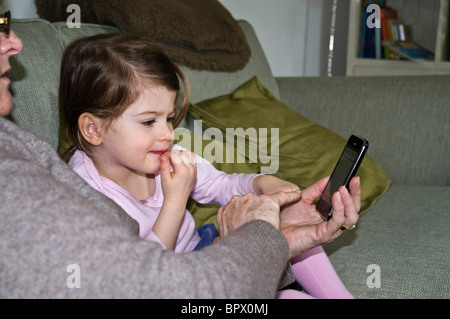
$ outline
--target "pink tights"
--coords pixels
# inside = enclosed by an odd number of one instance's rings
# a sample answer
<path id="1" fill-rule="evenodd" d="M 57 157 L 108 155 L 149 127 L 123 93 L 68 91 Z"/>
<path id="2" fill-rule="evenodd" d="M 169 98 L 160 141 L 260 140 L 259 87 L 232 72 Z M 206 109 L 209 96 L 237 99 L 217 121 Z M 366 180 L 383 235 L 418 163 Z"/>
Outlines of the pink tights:
<path id="1" fill-rule="evenodd" d="M 307 293 L 302 292 L 290 289 L 282 290 L 277 293 L 277 299 L 309 299 L 313 298 L 328 299 L 353 299 L 353 297 L 344 285 L 338 276 L 322 247 L 320 246 L 291 259 L 292 270 L 297 281 Z"/>

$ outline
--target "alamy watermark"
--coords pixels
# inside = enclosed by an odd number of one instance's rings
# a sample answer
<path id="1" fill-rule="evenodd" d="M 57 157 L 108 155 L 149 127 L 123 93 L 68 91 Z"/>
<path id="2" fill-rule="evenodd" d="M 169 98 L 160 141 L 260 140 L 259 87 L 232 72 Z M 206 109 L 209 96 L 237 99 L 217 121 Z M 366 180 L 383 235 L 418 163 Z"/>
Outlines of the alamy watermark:
<path id="1" fill-rule="evenodd" d="M 67 288 L 72 289 L 81 289 L 81 268 L 79 264 L 69 264 L 66 269 L 66 272 L 69 273 L 66 280 L 66 284 Z M 372 264 L 367 267 L 366 272 L 371 274 L 366 278 L 366 284 L 369 289 L 377 289 L 381 288 L 381 269 L 379 265 L 375 264 Z"/>
<path id="2" fill-rule="evenodd" d="M 75 4 L 69 4 L 66 10 L 67 13 L 71 13 L 67 19 L 66 22 L 67 27 L 72 29 L 73 28 L 81 28 L 81 9 L 79 5 Z"/>
<path id="3" fill-rule="evenodd" d="M 371 14 L 367 16 L 366 23 L 367 27 L 371 29 L 375 28 L 380 29 L 381 27 L 381 9 L 379 5 L 373 4 L 371 4 L 367 6 L 366 12 Z"/>
<path id="4" fill-rule="evenodd" d="M 226 128 L 224 133 L 220 128 L 208 128 L 203 130 L 202 120 L 194 120 L 193 134 L 197 136 L 202 137 L 202 139 L 198 139 L 191 140 L 192 136 L 192 132 L 186 128 L 178 128 L 174 130 L 175 139 L 180 141 L 178 145 L 190 150 L 211 163 L 259 163 L 261 174 L 274 174 L 278 171 L 279 165 L 279 128 L 261 128 L 257 129 L 251 127 L 244 130 L 243 128 Z M 215 140 L 204 147 L 203 148 L 202 140 Z"/>
<path id="5" fill-rule="evenodd" d="M 366 283 L 368 288 L 372 289 L 377 288 L 381 288 L 381 269 L 379 265 L 375 264 L 370 264 L 367 268 L 366 272 L 371 274 L 367 277 Z"/>
<path id="6" fill-rule="evenodd" d="M 370 14 L 366 20 L 367 27 L 371 29 L 376 28 L 381 28 L 381 9 L 379 5 L 371 4 L 367 6 L 366 12 Z M 66 12 L 71 14 L 67 17 L 66 23 L 68 28 L 81 28 L 81 9 L 79 5 L 75 4 L 71 4 L 67 6 Z"/>
<path id="7" fill-rule="evenodd" d="M 66 282 L 66 286 L 70 289 L 79 288 L 77 289 L 81 288 L 81 267 L 77 264 L 69 264 L 66 269 L 66 272 L 71 274 L 67 277 Z"/>

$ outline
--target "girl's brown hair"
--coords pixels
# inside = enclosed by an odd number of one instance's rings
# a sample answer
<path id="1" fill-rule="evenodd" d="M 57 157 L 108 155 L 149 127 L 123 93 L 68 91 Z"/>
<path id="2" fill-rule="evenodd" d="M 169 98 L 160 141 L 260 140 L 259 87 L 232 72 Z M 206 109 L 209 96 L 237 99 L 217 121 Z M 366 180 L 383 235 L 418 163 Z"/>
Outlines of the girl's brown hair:
<path id="1" fill-rule="evenodd" d="M 67 139 L 70 146 L 64 153 L 63 158 L 67 161 L 78 147 L 90 155 L 90 145 L 84 138 L 79 130 L 78 119 L 82 113 L 88 112 L 101 119 L 108 125 L 123 114 L 127 107 L 137 100 L 144 88 L 151 86 L 165 86 L 168 90 L 180 91 L 179 79 L 183 81 L 184 91 L 184 100 L 174 122 L 174 128 L 180 124 L 186 114 L 189 102 L 190 93 L 188 84 L 181 70 L 163 53 L 161 49 L 140 37 L 127 34 L 115 33 L 106 33 L 76 40 L 67 47 L 63 55 L 60 74 L 59 103 L 61 123 L 61 139 Z"/>

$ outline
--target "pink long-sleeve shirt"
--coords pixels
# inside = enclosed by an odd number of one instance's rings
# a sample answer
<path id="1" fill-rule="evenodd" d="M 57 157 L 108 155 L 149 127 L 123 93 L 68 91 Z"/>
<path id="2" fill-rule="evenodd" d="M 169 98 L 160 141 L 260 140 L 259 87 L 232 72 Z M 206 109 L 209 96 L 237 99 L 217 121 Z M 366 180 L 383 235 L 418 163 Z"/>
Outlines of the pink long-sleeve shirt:
<path id="1" fill-rule="evenodd" d="M 161 184 L 161 178 L 159 172 L 155 175 L 156 189 L 153 196 L 145 200 L 137 200 L 127 191 L 112 181 L 104 177 L 100 176 L 92 161 L 83 151 L 77 150 L 71 158 L 68 165 L 92 187 L 113 200 L 139 224 L 139 234 L 142 238 L 159 243 L 165 249 L 167 248 L 158 237 L 154 234 L 152 230 L 160 211 L 164 197 Z M 196 155 L 197 159 L 197 175 L 196 182 L 192 191 L 191 197 L 198 202 L 203 204 L 212 203 L 218 204 L 222 206 L 228 203 L 232 196 L 237 195 L 243 195 L 250 192 L 254 192 L 252 185 L 253 179 L 259 175 L 253 174 L 227 174 L 218 170 L 208 161 Z M 195 227 L 195 222 L 190 212 L 186 209 L 180 228 L 175 248 L 175 252 L 183 252 L 192 251 L 198 243 L 200 239 Z M 175 145 L 174 149 L 182 149 Z"/>

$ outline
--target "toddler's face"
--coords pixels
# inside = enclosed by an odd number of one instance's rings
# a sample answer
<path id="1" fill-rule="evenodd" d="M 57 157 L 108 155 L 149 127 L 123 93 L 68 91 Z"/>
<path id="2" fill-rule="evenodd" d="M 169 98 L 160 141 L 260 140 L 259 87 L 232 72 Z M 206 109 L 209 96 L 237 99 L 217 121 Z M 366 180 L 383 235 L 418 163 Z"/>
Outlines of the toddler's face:
<path id="1" fill-rule="evenodd" d="M 159 86 L 144 90 L 138 101 L 128 107 L 126 111 L 116 120 L 112 124 L 103 134 L 103 141 L 102 146 L 104 158 L 111 162 L 109 164 L 124 168 L 135 172 L 139 172 L 147 174 L 153 174 L 160 170 L 160 155 L 172 147 L 174 139 L 173 121 L 176 115 L 175 99 L 176 101 L 176 92 L 169 90 L 163 86 Z"/>

